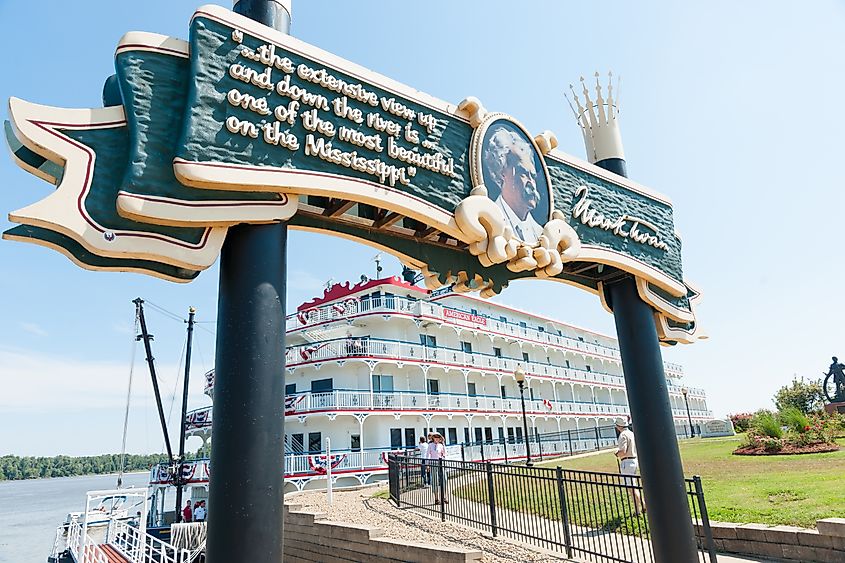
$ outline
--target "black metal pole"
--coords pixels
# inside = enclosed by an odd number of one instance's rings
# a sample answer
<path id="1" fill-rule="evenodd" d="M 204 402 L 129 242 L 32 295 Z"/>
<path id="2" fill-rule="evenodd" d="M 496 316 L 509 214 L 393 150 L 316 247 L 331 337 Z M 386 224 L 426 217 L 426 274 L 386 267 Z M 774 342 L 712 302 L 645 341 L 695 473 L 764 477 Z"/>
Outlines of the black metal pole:
<path id="1" fill-rule="evenodd" d="M 161 396 L 155 371 L 154 358 L 152 354 L 150 341 L 154 339 L 153 335 L 149 334 L 146 324 L 143 307 L 144 300 L 139 297 L 132 301 L 136 305 L 136 309 L 140 324 L 141 334 L 136 336 L 136 340 L 143 340 L 145 349 L 146 356 L 155 396 L 158 412 L 166 447 L 169 463 L 172 464 L 174 460 L 161 399 Z"/>
<path id="2" fill-rule="evenodd" d="M 239 225 L 230 228 L 221 252 L 214 396 L 206 562 L 225 563 L 237 561 L 283 561 L 283 531 L 285 312 L 287 225 Z M 285 33 L 289 31 L 290 13 L 281 3 L 270 0 L 240 0 L 234 7 L 234 11 Z"/>
<path id="3" fill-rule="evenodd" d="M 656 563 L 696 562 L 696 546 L 684 483 L 683 469 L 679 452 L 674 423 L 652 309 L 639 297 L 633 278 L 627 277 L 610 285 L 608 289 L 612 303 L 632 421 L 636 428 L 637 450 L 642 476 L 643 489 L 648 507 L 647 515 L 652 536 L 653 551 Z"/>
<path id="4" fill-rule="evenodd" d="M 697 561 L 697 551 L 671 406 L 652 308 L 639 297 L 634 279 L 628 276 L 606 287 L 613 310 L 632 422 L 636 428 L 637 448 L 642 477 L 643 489 L 648 506 L 647 516 L 652 537 L 652 546 L 656 563 L 676 563 Z M 608 158 L 595 164 L 618 175 L 627 177 L 626 162 L 620 158 Z"/>
<path id="5" fill-rule="evenodd" d="M 524 432 L 524 441 L 526 449 L 526 466 L 530 467 L 532 466 L 530 450 L 530 441 L 528 433 L 527 421 L 524 398 L 524 381 L 518 381 L 521 398 L 521 405 L 523 422 Z"/>
<path id="6" fill-rule="evenodd" d="M 194 325 L 195 309 L 190 306 L 189 311 L 187 334 L 186 354 L 181 414 L 180 435 L 178 464 L 178 472 L 174 479 L 176 485 L 175 520 L 177 523 L 182 521 L 181 503 L 184 483 L 182 475 L 185 456 L 185 447 L 187 424 L 186 420 L 189 389 L 190 370 L 191 362 L 193 329 Z"/>
<path id="7" fill-rule="evenodd" d="M 694 437 L 695 435 L 694 427 L 691 419 L 691 415 L 688 400 L 688 393 L 683 393 L 684 398 L 686 407 L 686 411 L 688 416 L 688 420 L 690 429 L 690 437 Z"/>

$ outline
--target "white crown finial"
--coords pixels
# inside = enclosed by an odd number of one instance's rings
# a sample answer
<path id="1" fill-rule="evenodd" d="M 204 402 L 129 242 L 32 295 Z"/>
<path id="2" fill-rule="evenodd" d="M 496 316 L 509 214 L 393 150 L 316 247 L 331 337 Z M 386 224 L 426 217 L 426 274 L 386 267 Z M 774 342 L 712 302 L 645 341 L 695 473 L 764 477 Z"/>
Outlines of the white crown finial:
<path id="1" fill-rule="evenodd" d="M 589 161 L 593 163 L 612 158 L 624 159 L 624 154 L 618 120 L 619 81 L 617 77 L 616 97 L 613 96 L 612 72 L 608 72 L 607 98 L 603 96 L 600 80 L 600 74 L 596 71 L 595 100 L 591 99 L 584 77 L 580 77 L 583 99 L 583 105 L 571 83 L 570 88 L 577 110 L 567 98 L 570 106 L 582 131 Z"/>

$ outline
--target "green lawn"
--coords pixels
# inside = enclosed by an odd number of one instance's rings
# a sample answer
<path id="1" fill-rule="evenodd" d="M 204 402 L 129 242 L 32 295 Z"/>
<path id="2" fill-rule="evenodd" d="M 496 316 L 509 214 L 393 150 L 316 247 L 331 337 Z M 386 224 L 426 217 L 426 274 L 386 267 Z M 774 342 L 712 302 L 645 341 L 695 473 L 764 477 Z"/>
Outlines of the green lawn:
<path id="1" fill-rule="evenodd" d="M 636 516 L 627 491 L 617 478 L 585 473 L 574 478 L 579 481 L 564 480 L 565 497 L 571 521 L 578 525 L 611 532 L 641 535 L 645 529 L 645 516 L 641 514 Z M 493 486 L 496 505 L 515 512 L 538 514 L 553 520 L 562 520 L 561 506 L 557 482 L 553 472 L 538 472 L 519 465 L 513 465 L 497 469 L 493 476 Z M 454 487 L 454 495 L 488 505 L 490 500 L 487 480 L 469 478 L 466 485 Z"/>
<path id="2" fill-rule="evenodd" d="M 744 523 L 785 524 L 813 528 L 817 519 L 829 517 L 845 517 L 845 449 L 832 453 L 775 456 L 735 456 L 730 454 L 741 441 L 740 437 L 682 440 L 680 447 L 686 476 L 701 475 L 710 520 Z M 568 469 L 614 472 L 618 471 L 615 459 L 611 453 L 602 453 L 594 456 L 575 459 L 564 459 L 543 465 L 552 467 L 558 465 Z M 845 446 L 845 440 L 839 440 L 840 445 Z"/>

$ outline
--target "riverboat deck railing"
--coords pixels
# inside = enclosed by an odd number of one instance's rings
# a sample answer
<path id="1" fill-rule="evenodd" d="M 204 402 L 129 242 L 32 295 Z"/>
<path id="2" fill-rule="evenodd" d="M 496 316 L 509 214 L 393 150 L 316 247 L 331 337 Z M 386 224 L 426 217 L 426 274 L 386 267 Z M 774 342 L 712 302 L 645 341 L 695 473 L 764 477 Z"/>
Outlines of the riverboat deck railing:
<path id="1" fill-rule="evenodd" d="M 77 563 L 109 563 L 108 558 L 98 543 L 93 540 L 86 532 L 84 542 L 82 542 L 83 526 L 77 519 L 73 519 L 68 526 L 66 539 L 65 548 L 69 550 Z M 59 551 L 63 551 L 60 547 Z"/>
<path id="2" fill-rule="evenodd" d="M 437 303 L 397 296 L 381 296 L 362 300 L 354 298 L 303 310 L 288 316 L 286 320 L 286 327 L 288 331 L 303 329 L 338 320 L 347 320 L 358 315 L 380 313 L 401 313 L 469 328 L 480 328 L 499 335 L 518 338 L 545 345 L 550 345 L 598 355 L 617 360 L 620 359 L 619 349 L 598 343 L 586 342 L 582 340 L 547 330 L 535 329 L 515 322 L 482 315 L 454 307 L 446 307 Z M 673 363 L 671 367 L 676 373 L 682 373 L 682 367 Z"/>
<path id="3" fill-rule="evenodd" d="M 522 368 L 528 377 L 561 379 L 573 383 L 587 383 L 608 385 L 624 389 L 624 376 L 549 363 L 536 362 L 519 358 L 512 358 L 477 352 L 468 352 L 441 346 L 431 347 L 416 343 L 385 339 L 353 337 L 334 339 L 288 347 L 286 353 L 286 366 L 293 367 L 321 362 L 360 358 L 365 360 L 380 359 L 435 364 L 510 374 L 518 367 Z M 686 388 L 690 397 L 706 397 L 702 389 Z M 670 385 L 670 393 L 682 394 L 682 386 Z"/>
<path id="4" fill-rule="evenodd" d="M 294 453 L 286 453 L 284 459 L 285 478 L 295 478 L 325 475 L 327 462 L 332 464 L 332 472 L 335 476 L 345 473 L 382 472 L 386 470 L 388 457 L 392 454 L 403 455 L 414 452 L 414 448 L 394 448 L 377 447 L 355 450 L 332 450 L 331 460 L 327 459 L 324 451 Z M 617 439 L 613 425 L 533 434 L 529 446 L 532 460 L 540 460 L 609 448 L 616 445 Z M 447 459 L 469 461 L 492 461 L 508 463 L 525 460 L 526 448 L 524 436 L 516 436 L 446 445 Z M 207 484 L 209 480 L 208 459 L 185 461 L 184 475 L 190 484 Z M 150 485 L 169 485 L 172 480 L 167 463 L 151 467 Z M 678 426 L 678 438 L 689 438 L 688 425 Z"/>
<path id="5" fill-rule="evenodd" d="M 125 521 L 117 521 L 110 524 L 108 534 L 108 543 L 113 546 L 132 563 L 189 563 L 193 556 L 190 550 L 184 549 L 179 549 L 149 534 L 142 532 L 138 527 L 131 525 Z"/>
<path id="6" fill-rule="evenodd" d="M 521 407 L 519 398 L 504 398 L 493 396 L 477 396 L 462 394 L 426 394 L 420 391 L 414 392 L 397 391 L 391 392 L 377 392 L 346 390 L 334 390 L 323 392 L 306 392 L 287 395 L 284 413 L 288 416 L 296 416 L 308 413 L 333 412 L 357 412 L 368 411 L 385 412 L 422 411 L 434 413 L 467 412 L 521 415 Z M 628 406 L 601 402 L 555 401 L 544 399 L 525 400 L 526 411 L 529 416 L 602 416 L 606 417 L 625 416 L 629 414 Z M 189 432 L 212 428 L 212 407 L 208 406 L 188 412 L 186 418 Z M 712 418 L 712 411 L 690 409 L 690 416 L 697 420 Z M 671 409 L 674 416 L 686 420 L 686 409 Z"/>

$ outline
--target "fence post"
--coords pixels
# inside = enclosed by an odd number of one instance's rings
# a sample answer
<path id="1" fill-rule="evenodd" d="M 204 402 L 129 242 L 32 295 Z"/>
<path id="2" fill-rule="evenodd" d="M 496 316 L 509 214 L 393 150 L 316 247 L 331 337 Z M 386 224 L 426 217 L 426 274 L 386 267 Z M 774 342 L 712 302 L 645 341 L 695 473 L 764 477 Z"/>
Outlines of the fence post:
<path id="1" fill-rule="evenodd" d="M 506 440 L 502 440 L 502 445 L 504 453 L 504 458 L 505 464 L 508 464 L 508 444 Z"/>
<path id="2" fill-rule="evenodd" d="M 717 563 L 716 550 L 710 525 L 700 476 L 694 475 L 693 480 L 695 489 L 696 497 L 701 515 L 701 524 L 710 561 L 710 563 Z"/>
<path id="3" fill-rule="evenodd" d="M 495 492 L 493 479 L 492 466 L 491 462 L 486 462 L 487 483 L 488 489 L 488 496 L 490 507 L 491 531 L 493 536 L 496 537 L 498 528 L 497 523 L 497 519 L 495 497 Z"/>
<path id="4" fill-rule="evenodd" d="M 567 434 L 569 449 L 569 456 L 574 455 L 573 448 L 571 432 L 571 430 L 567 430 Z"/>
<path id="5" fill-rule="evenodd" d="M 442 458 L 437 460 L 438 468 L 438 476 L 439 478 L 438 487 L 440 491 L 440 503 L 441 521 L 445 523 L 445 506 L 447 502 L 445 494 L 446 490 L 445 483 L 445 478 L 444 461 Z"/>
<path id="6" fill-rule="evenodd" d="M 388 477 L 390 494 L 391 500 L 395 502 L 397 508 L 401 506 L 400 497 L 400 475 L 399 460 L 396 456 L 390 455 L 388 457 Z"/>
<path id="7" fill-rule="evenodd" d="M 563 479 L 563 471 L 561 467 L 557 465 L 556 470 L 556 474 L 562 522 L 564 529 L 564 539 L 567 557 L 568 558 L 572 558 L 572 540 L 569 519 L 568 510 L 565 493 L 565 487 Z"/>
<path id="8" fill-rule="evenodd" d="M 325 440 L 326 449 L 327 489 L 327 501 L 330 506 L 333 504 L 332 483 L 332 469 L 331 448 L 331 444 L 330 437 L 326 437 Z"/>
<path id="9" fill-rule="evenodd" d="M 461 458 L 462 462 L 464 462 L 466 461 L 465 456 L 465 448 L 464 444 L 461 444 Z"/>

